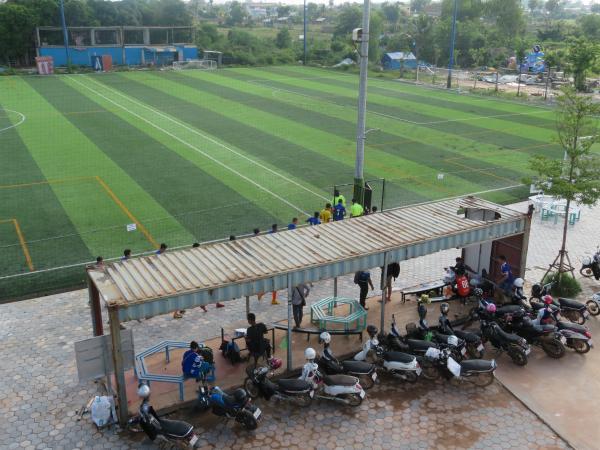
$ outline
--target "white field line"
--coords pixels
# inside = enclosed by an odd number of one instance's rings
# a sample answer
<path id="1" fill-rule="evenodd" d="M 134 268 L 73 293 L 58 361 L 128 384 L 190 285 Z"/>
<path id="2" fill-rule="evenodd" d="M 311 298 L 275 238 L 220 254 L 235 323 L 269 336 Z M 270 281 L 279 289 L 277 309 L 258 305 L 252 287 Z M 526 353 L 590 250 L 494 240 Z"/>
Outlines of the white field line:
<path id="1" fill-rule="evenodd" d="M 296 186 L 324 200 L 330 200 L 330 199 L 317 192 L 314 191 L 292 179 L 270 168 L 247 156 L 220 142 L 190 126 L 158 110 L 125 95 L 114 89 L 93 80 L 98 85 L 122 97 L 128 101 L 138 105 L 176 124 L 181 127 L 226 150 L 247 161 Z M 90 76 L 85 78 L 92 79 Z"/>
<path id="2" fill-rule="evenodd" d="M 74 82 L 95 94 L 141 120 L 151 126 L 167 135 L 226 169 L 253 185 L 274 197 L 297 211 L 309 216 L 311 215 L 292 203 L 253 180 L 210 155 L 197 147 L 149 120 L 130 110 L 127 107 L 120 104 L 72 77 L 70 77 Z"/>
<path id="3" fill-rule="evenodd" d="M 15 124 L 0 129 L 0 133 L 9 129 L 14 128 L 20 125 L 26 120 L 26 116 L 23 114 L 17 111 L 6 109 L 3 110 L 5 111 L 14 113 L 20 116 L 20 120 Z"/>

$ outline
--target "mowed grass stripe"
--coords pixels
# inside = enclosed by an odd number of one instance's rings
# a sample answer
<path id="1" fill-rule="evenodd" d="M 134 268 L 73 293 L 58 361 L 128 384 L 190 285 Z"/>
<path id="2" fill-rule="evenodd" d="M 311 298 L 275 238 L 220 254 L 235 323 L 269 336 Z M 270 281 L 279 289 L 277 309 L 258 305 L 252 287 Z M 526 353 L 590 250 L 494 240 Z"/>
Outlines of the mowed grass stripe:
<path id="1" fill-rule="evenodd" d="M 403 89 L 396 89 L 392 81 L 385 81 L 376 82 L 377 77 L 369 77 L 368 93 L 378 94 L 399 99 L 403 99 L 411 101 L 473 114 L 482 117 L 543 128 L 551 128 L 555 127 L 554 116 L 554 111 L 548 108 L 540 108 L 533 106 L 526 108 L 518 107 L 521 105 L 508 105 L 504 103 L 491 101 L 484 103 L 480 101 L 473 101 L 468 97 L 454 93 L 450 95 L 436 95 L 429 89 L 418 86 L 407 86 Z M 340 75 L 336 78 L 324 77 L 318 81 L 323 84 L 338 86 L 343 85 L 354 90 L 358 90 L 358 77 Z M 292 77 L 305 76 L 304 72 L 298 71 L 292 66 L 270 68 L 269 71 L 283 76 Z"/>
<path id="2" fill-rule="evenodd" d="M 70 91 L 55 77 L 30 77 L 18 80 L 19 88 L 13 92 L 12 102 L 26 109 L 28 119 L 23 125 L 23 139 L 47 180 L 57 180 L 50 185 L 91 254 L 112 257 L 118 256 L 126 246 L 135 251 L 149 250 L 152 246 L 141 232 L 127 233 L 124 225 L 132 221 L 111 198 L 94 177 L 100 175 L 122 201 L 137 217 L 150 209 L 165 214 L 157 205 L 108 158 L 75 126 L 61 114 L 45 96 L 55 99 L 59 97 L 70 98 Z M 83 261 L 73 261 L 68 244 L 75 237 L 71 236 L 63 240 L 62 260 L 64 264 Z M 73 234 L 57 226 L 52 232 L 49 228 L 45 237 Z M 38 222 L 43 223 L 46 218 L 40 217 Z"/>
<path id="3" fill-rule="evenodd" d="M 293 141 L 302 141 L 304 146 L 337 161 L 341 164 L 353 165 L 354 160 L 355 142 L 352 135 L 355 130 L 355 124 L 345 120 L 341 120 L 323 113 L 304 109 L 272 97 L 269 89 L 257 87 L 249 95 L 247 84 L 229 79 L 225 80 L 217 75 L 206 73 L 194 73 L 190 71 L 182 74 L 157 74 L 156 77 L 171 79 L 180 86 L 184 84 L 197 90 L 196 94 L 176 85 L 170 85 L 163 88 L 176 95 L 192 99 L 205 100 L 208 105 L 218 105 L 219 112 L 240 121 L 255 120 L 255 126 Z M 449 176 L 445 183 L 433 182 L 439 172 L 436 168 L 416 163 L 406 158 L 401 158 L 397 152 L 388 152 L 384 146 L 369 146 L 366 166 L 373 175 L 383 176 L 389 181 L 403 180 L 412 182 L 403 186 L 404 189 L 409 189 L 423 196 L 434 198 L 485 189 L 480 185 L 468 182 L 471 175 L 461 178 Z M 239 103 L 246 107 L 241 110 Z M 422 181 L 415 185 L 414 180 Z"/>
<path id="4" fill-rule="evenodd" d="M 461 143 L 458 139 L 452 140 L 452 136 L 446 136 L 444 140 L 436 145 L 430 145 L 426 140 L 426 136 L 417 130 L 416 135 L 420 134 L 420 141 L 403 138 L 393 133 L 401 133 L 405 130 L 414 130 L 414 127 L 391 121 L 385 118 L 377 117 L 369 120 L 369 126 L 381 126 L 381 131 L 371 133 L 367 142 L 369 146 L 388 153 L 397 157 L 401 157 L 434 169 L 438 172 L 449 172 L 461 177 L 466 180 L 473 181 L 473 171 L 489 171 L 493 168 L 496 174 L 479 180 L 481 190 L 519 183 L 523 175 L 522 170 L 511 170 L 507 165 L 508 161 L 504 160 L 498 168 L 490 167 L 490 161 L 477 159 L 468 150 L 477 148 L 478 143 L 473 141 Z M 312 114 L 308 114 L 304 111 L 300 111 L 294 119 L 301 121 L 308 121 L 311 126 L 322 127 L 325 123 L 326 129 L 333 133 L 343 133 L 347 136 L 355 132 L 355 117 L 348 117 L 344 120 L 337 120 L 333 117 L 319 117 L 318 123 L 313 123 Z M 286 104 L 281 106 L 279 113 L 285 115 L 297 108 Z M 277 103 L 277 97 L 272 102 L 268 101 L 266 108 L 271 110 Z M 494 148 L 488 155 L 493 155 L 501 149 Z M 522 166 L 522 157 L 515 165 Z M 245 95 L 236 92 L 236 96 L 241 98 Z M 421 175 L 417 172 L 412 175 L 417 178 Z M 333 108 L 325 106 L 328 113 Z M 258 92 L 260 88 L 256 86 L 253 91 Z M 198 74 L 205 78 L 210 75 Z M 493 162 L 501 162 L 497 159 Z M 447 162 L 452 159 L 452 163 Z"/>
<path id="5" fill-rule="evenodd" d="M 369 115 L 377 114 L 403 121 L 422 127 L 425 134 L 427 129 L 433 129 L 456 135 L 475 135 L 479 141 L 519 151 L 520 148 L 549 143 L 553 134 L 548 130 L 524 125 L 519 127 L 510 126 L 496 120 L 475 120 L 472 124 L 467 121 L 457 122 L 444 122 L 450 118 L 479 118 L 475 115 L 464 113 L 458 113 L 447 108 L 441 108 L 424 105 L 414 102 L 392 99 L 379 95 L 370 95 L 368 102 Z M 269 80 L 274 75 L 267 71 L 261 71 L 266 79 L 263 83 L 276 89 L 289 90 L 315 98 L 326 99 L 338 104 L 351 108 L 356 108 L 356 92 L 349 88 L 329 86 L 313 82 L 290 78 L 283 82 Z M 556 157 L 560 152 L 557 146 L 542 147 L 541 152 Z M 489 133 L 476 135 L 481 129 L 489 130 Z"/>
<path id="6" fill-rule="evenodd" d="M 57 104 L 79 128 L 157 202 L 163 206 L 170 220 L 176 221 L 188 232 L 179 233 L 171 228 L 164 229 L 160 239 L 172 246 L 190 244 L 195 241 L 202 241 L 225 237 L 232 233 L 242 231 L 231 216 L 223 213 L 232 211 L 223 207 L 233 204 L 237 213 L 253 221 L 271 217 L 267 213 L 207 172 L 169 148 L 173 145 L 164 135 L 162 142 L 139 128 L 141 122 L 123 111 L 110 112 L 107 107 L 115 107 L 107 102 L 99 102 L 99 98 L 88 90 L 65 78 L 65 89 L 72 89 L 69 100 L 61 103 L 58 99 Z M 87 115 L 70 114 L 76 107 L 99 112 Z M 159 226 L 160 222 L 150 219 L 146 222 Z M 109 135 L 105 130 L 112 130 Z"/>
<path id="7" fill-rule="evenodd" d="M 17 219 L 25 240 L 30 242 L 27 246 L 34 268 L 41 269 L 63 264 L 65 255 L 64 250 L 68 249 L 69 257 L 76 261 L 87 261 L 90 257 L 89 251 L 82 240 L 76 234 L 76 230 L 49 184 L 32 185 L 10 188 L 4 186 L 30 183 L 45 180 L 43 173 L 37 165 L 20 135 L 19 131 L 25 134 L 30 133 L 29 125 L 22 124 L 23 129 L 11 128 L 0 133 L 0 157 L 3 169 L 0 173 L 0 267 L 0 277 L 30 271 L 14 226 L 10 219 Z M 58 229 L 65 234 L 75 234 L 70 240 L 54 240 L 38 242 L 42 239 L 55 234 Z M 8 99 L 3 94 L 2 103 Z M 4 110 L 0 105 L 0 115 Z"/>
<path id="8" fill-rule="evenodd" d="M 178 98 L 188 100 L 194 103 L 201 102 L 208 106 L 217 113 L 241 123 L 251 123 L 259 130 L 285 140 L 294 146 L 298 142 L 302 142 L 303 147 L 315 153 L 307 156 L 312 160 L 321 156 L 335 161 L 339 165 L 337 171 L 341 173 L 340 167 L 348 166 L 344 170 L 349 173 L 352 169 L 354 158 L 354 142 L 343 136 L 331 133 L 316 122 L 306 126 L 299 117 L 287 117 L 290 109 L 289 105 L 281 104 L 281 108 L 274 113 L 267 108 L 255 108 L 256 102 L 267 103 L 261 97 L 248 101 L 241 92 L 225 87 L 221 90 L 221 86 L 202 80 L 203 89 L 198 90 L 199 81 L 188 77 L 170 74 L 153 74 L 143 78 L 142 82 L 152 88 L 160 90 Z M 384 176 L 389 181 L 407 174 L 409 170 L 432 171 L 429 167 L 415 167 L 415 165 L 379 151 L 375 151 L 370 157 L 365 177 L 370 178 Z M 391 184 L 386 187 L 391 201 L 394 197 L 399 201 L 420 201 L 441 195 L 449 195 L 450 190 L 433 185 L 423 184 L 412 186 L 407 190 Z M 460 186 L 464 189 L 464 180 L 454 180 L 456 189 Z M 316 118 L 322 122 L 327 121 L 327 116 Z M 235 99 L 242 101 L 243 109 Z M 303 116 L 306 117 L 305 111 L 301 111 Z M 315 161 L 315 165 L 321 164 Z M 349 174 L 347 179 L 351 179 Z"/>

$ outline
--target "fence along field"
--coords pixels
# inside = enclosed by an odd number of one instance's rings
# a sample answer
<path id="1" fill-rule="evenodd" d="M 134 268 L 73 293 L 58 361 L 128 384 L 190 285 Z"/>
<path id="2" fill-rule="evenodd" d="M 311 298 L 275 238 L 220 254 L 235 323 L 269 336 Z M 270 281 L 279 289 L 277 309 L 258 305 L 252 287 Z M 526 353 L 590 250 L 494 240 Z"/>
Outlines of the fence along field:
<path id="1" fill-rule="evenodd" d="M 119 257 L 127 247 L 135 254 L 152 251 L 163 241 L 171 248 L 247 234 L 257 227 L 264 231 L 276 222 L 282 230 L 296 216 L 302 223 L 331 198 L 333 186 L 352 182 L 354 165 L 357 78 L 352 75 L 319 69 L 289 66 L 273 68 L 139 72 L 41 77 L 4 77 L 0 79 L 0 143 L 3 163 L 0 180 L 0 299 L 81 284 L 85 276 L 81 266 L 101 254 L 106 260 Z M 385 208 L 476 192 L 505 203 L 523 197 L 528 190 L 520 185 L 531 153 L 539 152 L 559 157 L 562 153 L 554 142 L 554 115 L 552 109 L 470 96 L 372 78 L 369 87 L 368 137 L 366 144 L 366 179 L 385 179 Z M 378 207 L 382 186 L 377 185 L 374 197 Z"/>

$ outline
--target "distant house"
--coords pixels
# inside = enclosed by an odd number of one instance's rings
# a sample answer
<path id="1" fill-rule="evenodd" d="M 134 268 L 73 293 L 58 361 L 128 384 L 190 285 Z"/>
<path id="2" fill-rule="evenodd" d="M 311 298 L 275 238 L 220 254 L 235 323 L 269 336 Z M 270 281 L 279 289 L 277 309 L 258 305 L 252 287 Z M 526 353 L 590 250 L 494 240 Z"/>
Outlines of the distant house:
<path id="1" fill-rule="evenodd" d="M 392 52 L 388 53 L 385 53 L 382 58 L 382 64 L 385 70 L 398 70 L 402 68 L 407 69 L 416 69 L 417 61 L 415 55 L 411 52 Z"/>
<path id="2" fill-rule="evenodd" d="M 320 17 L 314 20 L 315 23 L 320 24 L 325 23 L 326 20 L 328 20 L 324 17 Z"/>

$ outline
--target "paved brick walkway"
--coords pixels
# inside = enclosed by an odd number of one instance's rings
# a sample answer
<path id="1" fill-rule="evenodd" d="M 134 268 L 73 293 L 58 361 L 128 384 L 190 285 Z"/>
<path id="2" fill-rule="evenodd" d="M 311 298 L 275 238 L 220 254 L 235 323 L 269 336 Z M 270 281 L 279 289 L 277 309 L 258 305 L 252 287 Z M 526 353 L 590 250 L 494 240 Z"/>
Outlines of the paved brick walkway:
<path id="1" fill-rule="evenodd" d="M 0 305 L 0 388 L 0 449 L 9 448 L 132 448 L 131 442 L 111 433 L 96 433 L 87 419 L 77 423 L 74 412 L 98 392 L 94 383 L 78 385 L 73 349 L 74 342 L 91 336 L 90 318 L 87 303 L 87 290 L 68 293 L 9 304 Z M 169 315 L 125 325 L 133 329 L 136 348 L 143 349 L 163 339 L 202 340 L 218 335 L 222 324 L 233 325 L 245 317 L 245 303 L 242 298 L 228 303 L 221 310 L 209 305 L 207 314 L 198 308 L 187 312 L 183 320 L 175 320 Z M 553 259 L 558 248 L 559 225 L 540 222 L 536 215 L 531 236 L 528 267 L 535 276 Z M 400 288 L 439 278 L 443 267 L 453 261 L 458 251 L 453 250 L 403 262 L 401 276 L 394 286 Z M 597 243 L 589 241 L 591 236 L 598 236 L 597 227 L 600 217 L 600 208 L 583 211 L 581 221 L 573 227 L 569 242 L 573 262 L 592 250 Z M 410 402 L 410 416 L 425 423 L 434 412 L 436 395 L 453 395 L 453 390 L 443 386 L 424 393 L 419 401 Z M 261 302 L 251 298 L 251 308 L 265 323 L 283 319 L 287 313 L 286 305 L 271 306 L 268 293 Z M 499 422 L 507 426 L 519 426 L 518 416 L 529 414 L 520 403 L 511 401 L 493 412 Z M 394 422 L 406 413 L 401 400 L 397 409 L 385 404 L 374 409 L 378 420 L 388 423 L 395 410 Z M 411 418 L 400 432 L 384 427 L 383 436 L 372 436 L 373 441 L 400 435 L 408 447 L 414 444 L 405 441 L 412 431 Z M 535 432 L 551 437 L 550 430 L 538 422 L 535 427 L 524 424 L 511 436 L 515 439 L 522 434 L 528 436 Z M 333 292 L 332 280 L 314 285 L 309 301 L 327 296 Z M 356 296 L 357 290 L 350 276 L 339 280 L 339 295 Z M 471 441 L 458 439 L 455 444 L 460 447 L 474 447 L 485 441 L 484 447 L 495 448 L 489 445 L 495 434 Z M 229 436 L 242 436 L 227 427 L 218 429 L 215 436 L 226 441 Z M 316 421 L 314 426 L 327 428 L 328 421 L 322 422 L 319 410 L 311 409 L 309 416 Z M 434 446 L 448 447 L 452 440 L 448 434 L 439 437 L 450 442 L 436 442 Z M 330 426 L 337 426 L 341 412 L 331 406 L 326 408 L 338 419 Z M 473 392 L 469 404 L 490 395 Z M 441 428 L 450 433 L 449 421 L 439 419 Z M 274 438 L 264 437 L 262 443 L 275 446 Z M 310 438 L 324 439 L 327 433 L 313 433 Z M 330 448 L 334 442 L 314 444 Z M 379 277 L 379 268 L 373 271 L 376 282 Z M 427 431 L 438 434 L 437 427 Z M 421 392 L 421 386 L 415 386 L 416 392 Z M 381 386 L 381 393 L 389 388 Z M 499 440 L 493 444 L 501 445 L 503 441 Z M 374 408 L 372 399 L 367 404 Z M 281 443 L 287 442 L 282 434 Z"/>

